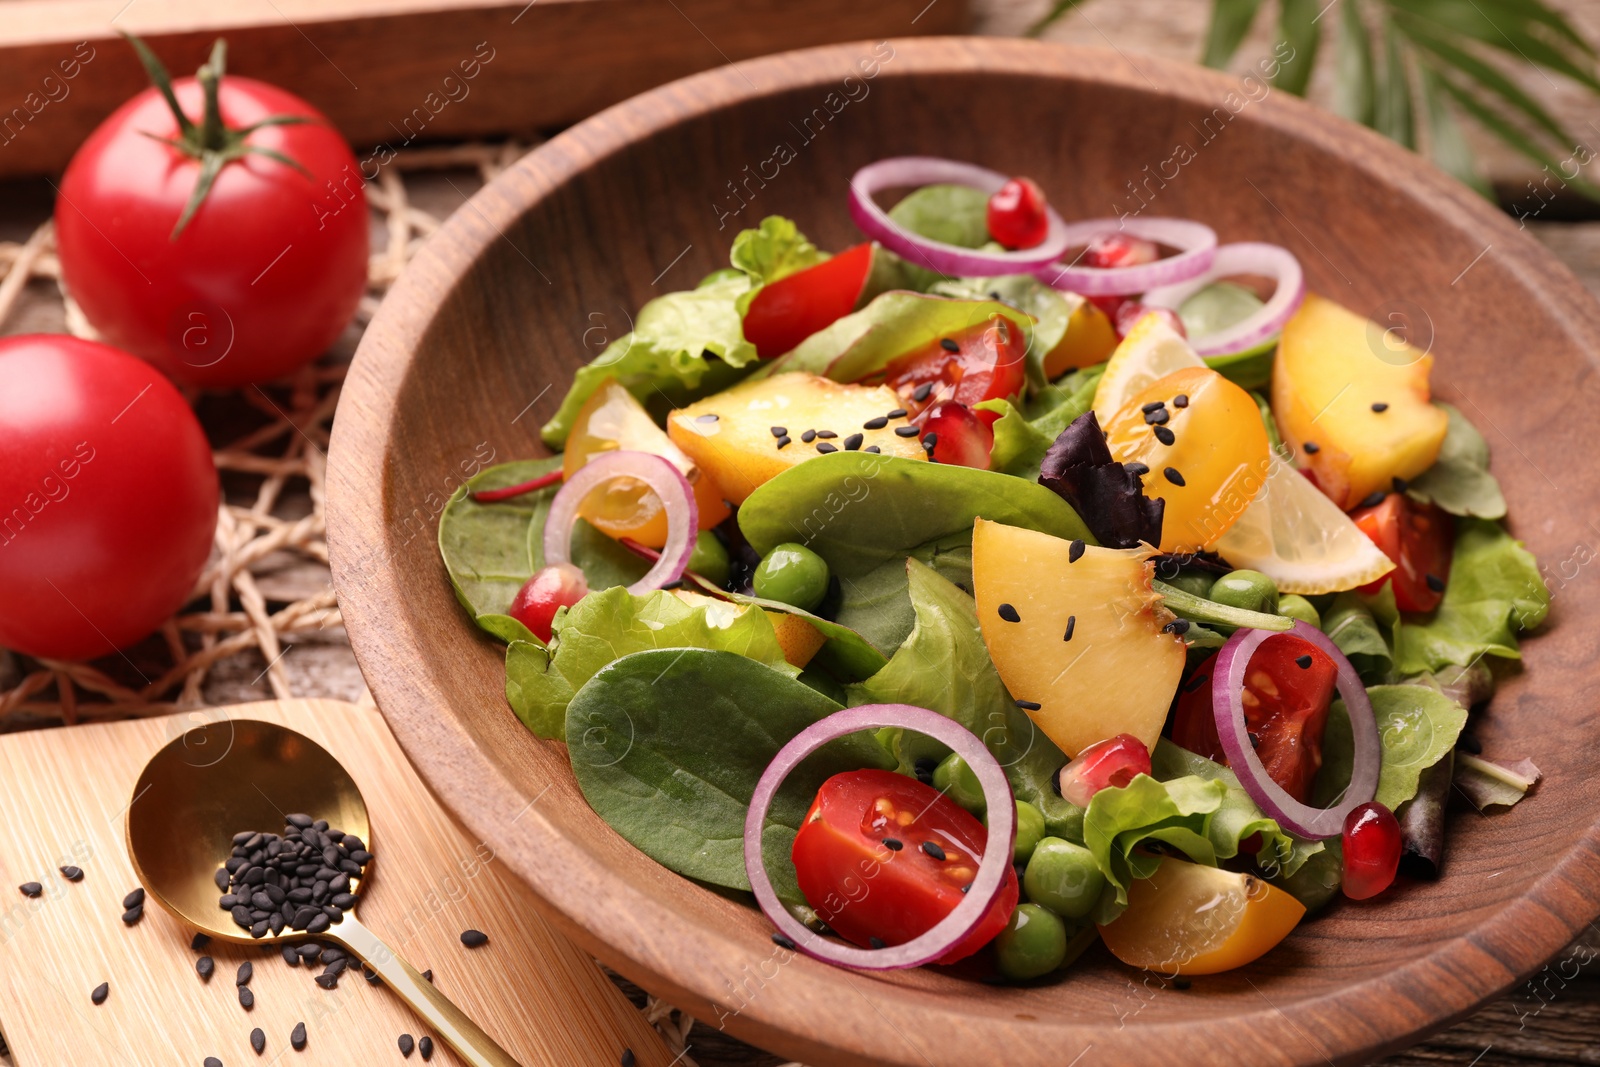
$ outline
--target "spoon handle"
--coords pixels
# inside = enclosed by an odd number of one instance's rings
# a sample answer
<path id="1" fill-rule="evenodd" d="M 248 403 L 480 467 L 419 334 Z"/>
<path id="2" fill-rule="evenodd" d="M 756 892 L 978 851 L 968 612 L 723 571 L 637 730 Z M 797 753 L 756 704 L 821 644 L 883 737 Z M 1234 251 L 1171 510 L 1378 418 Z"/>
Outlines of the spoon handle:
<path id="1" fill-rule="evenodd" d="M 342 921 L 321 935 L 325 939 L 336 940 L 365 963 L 426 1022 L 472 1067 L 520 1067 L 519 1063 L 463 1012 L 351 914 L 347 914 Z"/>

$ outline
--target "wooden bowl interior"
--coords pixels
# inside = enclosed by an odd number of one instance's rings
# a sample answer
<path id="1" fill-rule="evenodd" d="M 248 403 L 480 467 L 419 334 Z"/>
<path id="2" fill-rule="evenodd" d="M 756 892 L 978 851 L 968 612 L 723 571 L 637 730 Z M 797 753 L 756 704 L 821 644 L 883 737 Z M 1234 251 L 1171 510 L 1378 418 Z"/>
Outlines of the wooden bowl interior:
<path id="1" fill-rule="evenodd" d="M 666 872 L 610 831 L 582 801 L 561 745 L 534 739 L 505 707 L 501 647 L 477 631 L 452 597 L 432 537 L 442 500 L 478 465 L 544 454 L 537 428 L 554 410 L 574 368 L 623 331 L 641 303 L 723 266 L 733 233 L 772 212 L 790 216 L 824 248 L 859 241 L 844 207 L 848 175 L 883 155 L 935 153 L 1037 178 L 1067 219 L 1132 211 L 1204 219 L 1226 240 L 1266 240 L 1296 252 L 1314 289 L 1374 318 L 1406 311 L 1416 340 L 1431 331 L 1436 395 L 1460 406 L 1488 435 L 1517 532 L 1553 570 L 1596 536 L 1585 516 L 1600 499 L 1594 465 L 1575 461 L 1600 394 L 1591 365 L 1600 315 L 1566 272 L 1484 203 L 1372 135 L 1225 77 L 1145 60 L 1011 42 L 899 42 L 875 78 L 844 81 L 870 44 L 813 51 L 720 70 L 649 94 L 562 135 L 484 191 L 437 236 L 367 334 L 336 430 L 332 477 L 337 571 L 348 624 L 370 684 L 408 752 L 446 804 L 544 895 L 566 927 L 606 961 L 700 1015 L 795 1055 L 903 1063 L 1068 1062 L 1088 1043 L 1126 1064 L 1166 1060 L 1160 1035 L 1192 1037 L 1243 1062 L 1316 1063 L 1370 1052 L 1442 1023 L 1533 969 L 1594 914 L 1596 786 L 1588 771 L 1600 746 L 1600 678 L 1585 665 L 1600 613 L 1582 570 L 1557 592 L 1549 632 L 1526 643 L 1526 674 L 1509 679 L 1473 729 L 1491 756 L 1531 757 L 1546 774 L 1535 798 L 1505 814 L 1453 813 L 1444 878 L 1406 885 L 1372 904 L 1340 904 L 1253 966 L 1176 991 L 1093 950 L 1060 981 L 1027 988 L 993 988 L 940 971 L 848 976 L 802 958 L 776 962 L 761 915 Z"/>

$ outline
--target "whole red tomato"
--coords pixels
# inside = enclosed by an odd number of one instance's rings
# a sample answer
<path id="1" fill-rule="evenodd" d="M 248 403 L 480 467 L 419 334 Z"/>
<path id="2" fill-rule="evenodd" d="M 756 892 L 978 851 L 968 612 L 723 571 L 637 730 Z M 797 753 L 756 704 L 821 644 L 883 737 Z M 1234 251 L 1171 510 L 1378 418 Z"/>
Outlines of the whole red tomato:
<path id="1" fill-rule="evenodd" d="M 44 658 L 87 659 L 121 648 L 149 634 L 185 602 L 208 556 L 216 523 L 219 487 L 209 445 L 189 405 L 155 367 L 107 346 L 62 335 L 28 335 L 0 339 L 0 646 Z"/>
<path id="2" fill-rule="evenodd" d="M 280 378 L 326 350 L 352 318 L 367 279 L 368 219 L 360 171 L 349 146 L 323 116 L 302 99 L 265 83 L 238 77 L 220 78 L 220 49 L 198 78 L 183 78 L 170 86 L 185 117 L 181 123 L 156 85 L 122 105 L 80 146 L 61 182 L 55 213 L 56 236 L 64 283 L 105 341 L 150 360 L 177 381 L 211 387 L 233 387 Z M 221 168 L 191 216 L 179 227 L 209 160 Z M 206 81 L 215 84 L 216 120 L 208 117 Z M 149 55 L 157 85 L 166 74 Z"/>

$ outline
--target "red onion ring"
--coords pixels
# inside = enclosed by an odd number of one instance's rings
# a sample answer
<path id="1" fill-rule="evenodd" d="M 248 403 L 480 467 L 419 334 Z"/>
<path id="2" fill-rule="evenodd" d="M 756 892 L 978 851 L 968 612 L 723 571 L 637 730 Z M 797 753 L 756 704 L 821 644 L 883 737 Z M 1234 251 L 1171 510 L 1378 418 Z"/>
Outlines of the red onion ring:
<path id="1" fill-rule="evenodd" d="M 1181 282 L 1206 273 L 1212 266 L 1219 243 L 1215 231 L 1202 223 L 1184 219 L 1131 217 L 1126 219 L 1108 218 L 1079 221 L 1067 227 L 1067 247 L 1083 246 L 1108 233 L 1121 232 L 1181 250 L 1178 254 L 1137 266 L 1114 268 L 1098 268 L 1056 263 L 1036 271 L 1036 276 L 1055 288 L 1088 296 L 1130 295 Z"/>
<path id="2" fill-rule="evenodd" d="M 552 499 L 544 530 L 543 553 L 545 566 L 570 562 L 570 538 L 582 504 L 592 490 L 613 479 L 627 477 L 643 483 L 659 497 L 668 520 L 668 536 L 659 558 L 643 577 L 626 588 L 635 596 L 657 590 L 682 578 L 698 534 L 698 506 L 688 481 L 672 462 L 656 454 L 618 449 L 596 455 L 566 481 Z"/>
<path id="3" fill-rule="evenodd" d="M 1213 710 L 1222 747 L 1242 786 L 1260 808 L 1285 830 L 1312 840 L 1340 835 L 1347 813 L 1374 798 L 1381 768 L 1381 743 L 1375 717 L 1367 693 L 1355 670 L 1335 644 L 1320 631 L 1298 620 L 1289 632 L 1326 652 L 1336 665 L 1338 690 L 1349 714 L 1355 748 L 1351 779 L 1338 806 L 1322 809 L 1301 803 L 1270 778 L 1251 744 L 1242 701 L 1246 671 L 1255 652 L 1263 642 L 1276 634 L 1270 630 L 1238 629 L 1219 652 L 1212 683 Z"/>
<path id="4" fill-rule="evenodd" d="M 975 250 L 932 240 L 902 227 L 875 202 L 875 194 L 889 188 L 916 187 L 944 183 L 968 186 L 993 196 L 1010 178 L 977 165 L 934 157 L 908 156 L 883 159 L 859 169 L 850 181 L 849 206 L 852 218 L 863 233 L 898 255 L 943 274 L 953 276 L 1031 273 L 1061 257 L 1068 247 L 1066 224 L 1055 210 L 1047 206 L 1048 229 L 1044 241 L 1032 248 L 1001 253 Z"/>
<path id="5" fill-rule="evenodd" d="M 846 709 L 813 723 L 783 746 L 762 774 L 752 797 L 745 825 L 744 848 L 747 873 L 759 905 L 768 918 L 806 954 L 826 962 L 868 970 L 886 970 L 920 966 L 939 959 L 975 928 L 1000 894 L 1011 859 L 1015 835 L 1015 802 L 1004 772 L 982 741 L 955 721 L 928 709 L 902 704 L 876 704 Z M 786 777 L 810 754 L 838 736 L 885 727 L 901 727 L 924 734 L 944 743 L 969 763 L 983 790 L 989 816 L 988 836 L 975 879 L 958 906 L 926 932 L 904 944 L 880 949 L 863 949 L 831 941 L 810 930 L 793 917 L 778 898 L 765 869 L 760 838 L 774 796 Z"/>
<path id="6" fill-rule="evenodd" d="M 1280 246 L 1257 242 L 1228 244 L 1218 248 L 1209 270 L 1199 277 L 1146 292 L 1143 298 L 1144 305 L 1175 311 L 1191 295 L 1219 279 L 1242 274 L 1264 275 L 1277 279 L 1274 294 L 1260 309 L 1234 325 L 1201 338 L 1190 338 L 1191 345 L 1200 356 L 1217 356 L 1245 350 L 1276 336 L 1302 303 L 1306 291 L 1302 268 L 1294 255 Z"/>

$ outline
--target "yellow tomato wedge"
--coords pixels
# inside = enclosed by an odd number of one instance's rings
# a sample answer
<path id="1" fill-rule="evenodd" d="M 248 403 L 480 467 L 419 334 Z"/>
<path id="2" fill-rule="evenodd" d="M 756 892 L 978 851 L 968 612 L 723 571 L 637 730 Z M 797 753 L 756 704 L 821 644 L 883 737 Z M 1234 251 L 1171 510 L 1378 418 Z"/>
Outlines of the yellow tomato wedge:
<path id="1" fill-rule="evenodd" d="M 1252 962 L 1280 943 L 1304 916 L 1306 908 L 1296 898 L 1257 877 L 1167 858 L 1150 879 L 1135 879 L 1128 889 L 1128 909 L 1114 921 L 1098 928 L 1102 939 L 1113 955 L 1126 964 L 1167 974 L 1204 975 L 1227 971 Z"/>
<path id="2" fill-rule="evenodd" d="M 690 481 L 698 505 L 700 530 L 709 529 L 728 517 L 730 510 L 715 482 L 684 453 L 651 418 L 636 398 L 613 379 L 607 379 L 584 405 L 575 420 L 563 458 L 563 475 L 570 478 L 597 453 L 615 450 L 641 451 L 660 455 L 672 462 Z M 580 515 L 611 538 L 629 537 L 650 547 L 661 548 L 667 541 L 667 520 L 658 497 L 642 484 L 631 479 L 616 479 L 589 497 L 579 509 Z"/>

